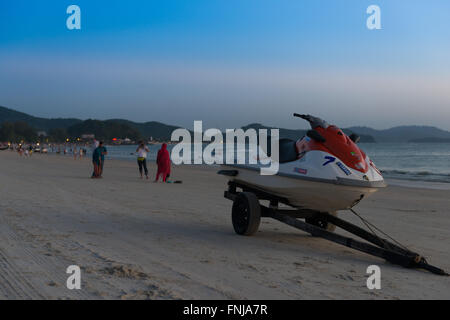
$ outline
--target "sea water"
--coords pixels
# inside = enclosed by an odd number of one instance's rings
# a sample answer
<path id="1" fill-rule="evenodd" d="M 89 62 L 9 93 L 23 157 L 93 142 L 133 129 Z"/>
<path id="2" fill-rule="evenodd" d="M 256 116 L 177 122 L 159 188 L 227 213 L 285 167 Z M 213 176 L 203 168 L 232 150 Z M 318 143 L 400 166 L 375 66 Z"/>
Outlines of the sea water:
<path id="1" fill-rule="evenodd" d="M 358 145 L 373 161 L 382 172 L 384 177 L 394 179 L 401 179 L 433 182 L 450 183 L 450 143 L 362 143 Z"/>
<path id="2" fill-rule="evenodd" d="M 373 161 L 387 179 L 421 181 L 439 183 L 450 183 L 450 143 L 360 143 L 358 145 Z M 128 145 L 124 146 L 107 146 L 109 159 L 136 160 L 136 153 L 137 145 Z M 149 145 L 148 161 L 156 161 L 157 152 L 161 146 L 160 144 Z M 169 153 L 174 145 L 168 145 Z M 88 150 L 88 157 L 90 154 L 90 150 Z"/>

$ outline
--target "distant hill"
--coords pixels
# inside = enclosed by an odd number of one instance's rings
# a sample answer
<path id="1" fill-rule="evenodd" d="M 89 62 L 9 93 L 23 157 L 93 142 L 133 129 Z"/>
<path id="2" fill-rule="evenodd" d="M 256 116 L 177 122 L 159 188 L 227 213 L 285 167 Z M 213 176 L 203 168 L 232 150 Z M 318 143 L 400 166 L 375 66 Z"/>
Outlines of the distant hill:
<path id="1" fill-rule="evenodd" d="M 280 139 L 281 138 L 289 139 L 293 140 L 297 140 L 305 135 L 307 130 L 298 130 L 279 128 Z M 246 129 L 252 128 L 256 130 L 261 129 L 275 129 L 272 127 L 265 126 L 263 125 L 258 123 L 254 123 L 246 126 L 242 127 L 243 130 L 248 130 Z M 366 134 L 361 134 L 358 133 L 361 139 L 360 142 L 372 143 L 377 141 L 370 135 Z M 354 132 L 353 131 L 349 129 L 343 129 L 344 133 L 348 134 L 349 135 Z"/>
<path id="2" fill-rule="evenodd" d="M 417 143 L 450 143 L 450 139 L 444 138 L 423 138 L 419 139 L 413 139 L 408 142 Z"/>
<path id="3" fill-rule="evenodd" d="M 376 130 L 371 128 L 365 127 L 353 127 L 347 128 L 356 133 L 361 135 L 363 134 L 372 136 L 378 142 L 408 142 L 412 140 L 423 139 L 435 138 L 442 139 L 450 139 L 450 132 L 435 127 L 427 126 L 399 126 L 384 130 Z"/>
<path id="4" fill-rule="evenodd" d="M 435 127 L 427 126 L 399 126 L 384 130 L 378 130 L 367 127 L 357 126 L 343 129 L 346 134 L 355 133 L 361 137 L 361 142 L 447 142 L 450 138 L 450 132 Z M 83 123 L 83 120 L 72 118 L 63 119 L 61 118 L 51 119 L 36 117 L 4 107 L 0 107 L 0 125 L 4 122 L 16 122 L 21 121 L 26 123 L 37 130 L 41 130 L 49 132 L 52 129 L 65 129 L 69 131 L 69 128 L 77 125 Z M 142 137 L 148 138 L 152 137 L 158 140 L 169 140 L 173 131 L 180 127 L 153 121 L 150 122 L 140 123 L 122 119 L 105 120 L 108 123 L 113 122 L 123 124 L 132 128 L 138 131 Z M 295 140 L 305 135 L 306 130 L 297 130 L 280 128 L 280 138 L 286 138 Z M 253 123 L 243 127 L 243 129 L 253 128 L 256 129 L 270 129 L 272 128 L 258 123 Z M 93 132 L 83 132 L 87 134 Z"/>
<path id="5" fill-rule="evenodd" d="M 49 119 L 36 117 L 20 112 L 7 108 L 0 106 L 0 124 L 4 122 L 19 122 L 17 121 L 25 122 L 32 127 L 38 130 L 48 131 L 55 128 L 67 128 L 73 125 L 82 121 L 82 120 L 72 118 L 64 119 L 59 118 L 55 119 Z"/>
<path id="6" fill-rule="evenodd" d="M 67 129 L 69 136 L 74 137 L 79 137 L 86 133 L 94 134 L 96 138 L 108 141 L 112 140 L 114 138 L 128 138 L 134 141 L 137 141 L 143 138 L 142 134 L 135 128 L 125 123 L 117 121 L 111 120 L 104 121 L 96 120 L 92 120 L 90 119 L 85 121 L 75 124 L 71 126 Z"/>
<path id="7" fill-rule="evenodd" d="M 172 132 L 179 127 L 165 124 L 156 121 L 141 123 L 133 122 L 128 120 L 120 119 L 114 119 L 102 121 L 104 124 L 89 122 L 74 118 L 62 119 L 63 118 L 51 119 L 35 117 L 24 113 L 0 106 L 0 125 L 5 122 L 25 122 L 32 127 L 39 131 L 45 131 L 49 132 L 53 129 L 65 129 L 71 134 L 80 135 L 81 133 L 94 133 L 94 131 L 104 136 L 107 131 L 103 131 L 105 126 L 111 129 L 111 123 L 119 123 L 139 131 L 141 137 L 149 138 L 152 137 L 157 140 L 169 140 Z M 117 134 L 128 131 L 130 135 L 129 138 L 136 136 L 135 132 L 130 131 L 123 126 L 121 130 L 116 127 L 113 131 Z"/>
<path id="8" fill-rule="evenodd" d="M 261 129 L 268 129 L 266 130 L 275 129 L 279 129 L 280 138 L 284 138 L 294 140 L 296 140 L 302 137 L 306 134 L 306 130 L 299 130 L 287 129 L 270 127 L 257 123 L 252 123 L 242 127 L 243 130 L 252 129 L 258 130 Z"/>
<path id="9" fill-rule="evenodd" d="M 108 120 L 128 125 L 133 128 L 139 131 L 141 135 L 148 138 L 152 137 L 157 140 L 169 140 L 171 136 L 172 132 L 180 127 L 169 125 L 154 121 L 142 123 L 138 123 L 127 120 L 119 119 Z"/>

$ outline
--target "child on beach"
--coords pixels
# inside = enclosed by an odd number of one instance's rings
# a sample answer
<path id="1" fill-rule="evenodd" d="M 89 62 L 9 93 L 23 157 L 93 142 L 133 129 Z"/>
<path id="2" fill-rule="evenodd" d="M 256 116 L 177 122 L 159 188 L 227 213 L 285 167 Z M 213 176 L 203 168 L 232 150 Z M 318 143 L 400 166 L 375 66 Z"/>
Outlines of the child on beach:
<path id="1" fill-rule="evenodd" d="M 170 175 L 171 165 L 170 155 L 167 149 L 167 144 L 163 143 L 161 148 L 158 152 L 157 157 L 157 163 L 158 167 L 155 181 L 153 182 L 158 182 L 160 176 L 162 175 L 163 182 L 166 182 L 168 176 Z"/>
<path id="2" fill-rule="evenodd" d="M 138 156 L 137 160 L 141 179 L 143 179 L 143 171 L 145 172 L 146 178 L 147 180 L 148 178 L 148 171 L 146 162 L 147 154 L 150 151 L 143 141 L 141 141 L 136 151 L 138 154 Z"/>

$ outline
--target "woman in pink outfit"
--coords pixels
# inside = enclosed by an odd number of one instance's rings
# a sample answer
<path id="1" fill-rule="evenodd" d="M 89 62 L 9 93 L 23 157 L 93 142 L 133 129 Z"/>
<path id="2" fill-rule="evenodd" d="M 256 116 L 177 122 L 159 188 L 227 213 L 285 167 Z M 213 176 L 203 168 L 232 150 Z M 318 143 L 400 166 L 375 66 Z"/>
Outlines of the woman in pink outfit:
<path id="1" fill-rule="evenodd" d="M 166 182 L 167 178 L 170 174 L 171 164 L 170 155 L 167 149 L 167 144 L 163 143 L 161 148 L 158 152 L 157 157 L 157 163 L 158 167 L 155 181 L 156 183 L 159 179 L 160 175 L 162 175 L 163 181 L 164 182 Z"/>

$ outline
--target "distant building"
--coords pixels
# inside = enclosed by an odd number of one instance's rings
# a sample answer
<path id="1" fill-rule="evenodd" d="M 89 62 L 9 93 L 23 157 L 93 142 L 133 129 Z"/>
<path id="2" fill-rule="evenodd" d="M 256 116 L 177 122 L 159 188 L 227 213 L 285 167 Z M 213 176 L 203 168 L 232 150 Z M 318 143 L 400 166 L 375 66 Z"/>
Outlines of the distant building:
<path id="1" fill-rule="evenodd" d="M 42 137 L 47 137 L 48 135 L 46 131 L 38 131 L 37 133 L 38 137 L 44 136 Z"/>
<path id="2" fill-rule="evenodd" d="M 82 139 L 87 140 L 91 140 L 95 139 L 95 135 L 93 134 L 82 134 L 81 137 Z"/>

